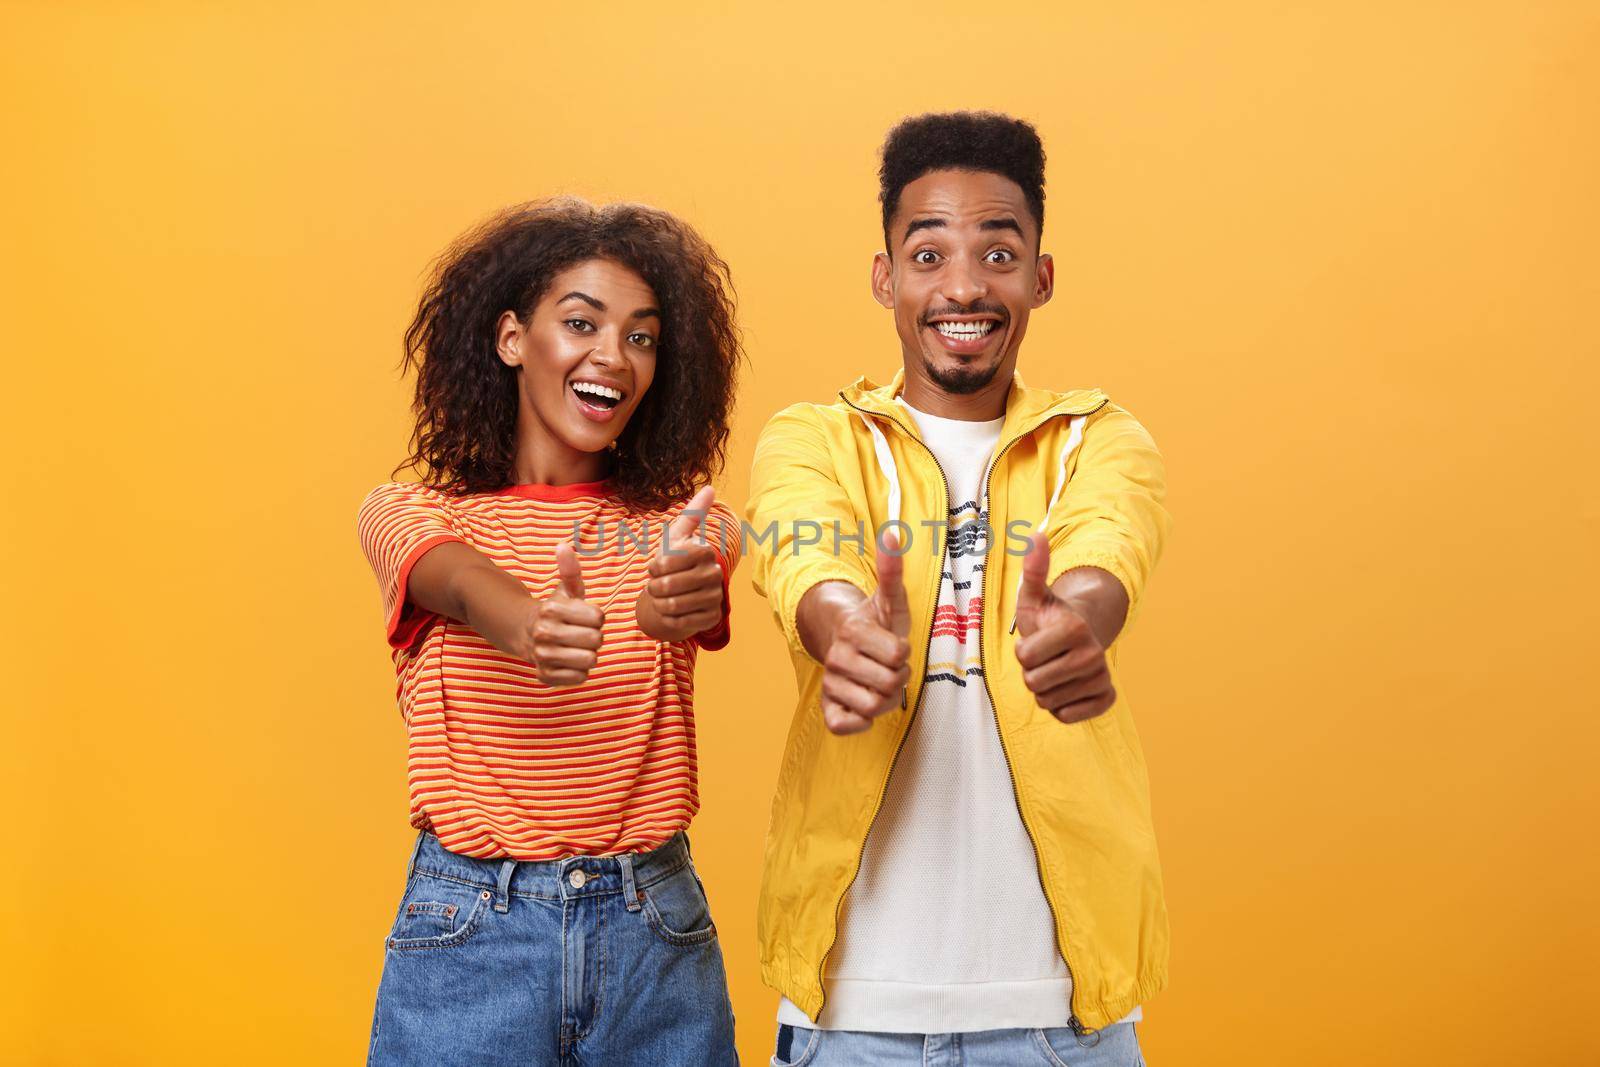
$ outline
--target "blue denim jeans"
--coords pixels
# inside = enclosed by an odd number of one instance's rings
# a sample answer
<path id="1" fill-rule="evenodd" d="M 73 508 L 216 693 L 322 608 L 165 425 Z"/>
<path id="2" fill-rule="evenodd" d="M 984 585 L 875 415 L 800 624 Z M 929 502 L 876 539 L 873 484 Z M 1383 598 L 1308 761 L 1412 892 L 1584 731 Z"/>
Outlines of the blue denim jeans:
<path id="1" fill-rule="evenodd" d="M 582 857 L 539 863 L 476 860 L 448 852 L 432 834 L 423 833 L 415 846 L 398 914 L 388 938 L 368 1061 L 370 1065 L 568 1067 L 640 1063 L 694 1067 L 737 1064 L 733 1021 L 723 962 L 706 898 L 681 833 L 655 851 L 606 858 Z"/>
<path id="2" fill-rule="evenodd" d="M 906 1034 L 816 1030 L 802 1027 L 780 1026 L 772 1067 L 997 1067 L 1144 1067 L 1133 1024 L 1126 1021 L 1085 1036 L 1081 1041 L 1068 1029 L 1010 1029 L 948 1034 Z"/>

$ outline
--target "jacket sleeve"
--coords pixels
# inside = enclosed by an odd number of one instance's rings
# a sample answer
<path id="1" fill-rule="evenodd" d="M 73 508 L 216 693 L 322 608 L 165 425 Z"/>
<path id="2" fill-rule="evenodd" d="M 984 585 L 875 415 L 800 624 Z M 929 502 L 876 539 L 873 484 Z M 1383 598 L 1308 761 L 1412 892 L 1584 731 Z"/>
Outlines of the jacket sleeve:
<path id="1" fill-rule="evenodd" d="M 1134 618 L 1146 584 L 1161 553 L 1171 522 L 1164 503 L 1166 482 L 1164 462 L 1151 436 L 1130 413 L 1111 404 L 1104 412 L 1088 421 L 1071 478 L 1046 523 L 1051 552 L 1048 580 L 1051 584 L 1072 567 L 1094 566 L 1109 572 L 1122 583 L 1130 600 L 1128 623 Z"/>
<path id="2" fill-rule="evenodd" d="M 862 542 L 850 541 L 862 528 L 861 520 L 837 474 L 815 406 L 803 403 L 781 411 L 768 422 L 756 444 L 746 516 L 754 589 L 766 597 L 793 652 L 808 656 L 797 632 L 796 613 L 804 594 L 822 581 L 847 581 L 869 596 L 876 586 L 875 573 L 863 547 L 874 531 L 865 530 Z"/>

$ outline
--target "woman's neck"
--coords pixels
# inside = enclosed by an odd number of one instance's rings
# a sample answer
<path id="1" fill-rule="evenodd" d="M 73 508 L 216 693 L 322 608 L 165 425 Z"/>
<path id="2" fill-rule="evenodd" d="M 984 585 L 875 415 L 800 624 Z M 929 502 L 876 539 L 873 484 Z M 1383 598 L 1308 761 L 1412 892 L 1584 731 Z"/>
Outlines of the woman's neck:
<path id="1" fill-rule="evenodd" d="M 586 452 L 570 447 L 553 436 L 535 420 L 519 427 L 517 452 L 512 469 L 513 484 L 562 485 L 600 481 L 609 473 L 611 464 L 609 451 Z"/>

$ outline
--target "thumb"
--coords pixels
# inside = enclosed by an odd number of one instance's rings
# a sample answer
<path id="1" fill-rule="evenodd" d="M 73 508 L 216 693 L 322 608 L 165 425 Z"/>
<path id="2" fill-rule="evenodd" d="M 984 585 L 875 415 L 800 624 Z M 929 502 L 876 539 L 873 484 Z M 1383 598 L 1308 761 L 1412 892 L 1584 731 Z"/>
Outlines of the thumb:
<path id="1" fill-rule="evenodd" d="M 1028 548 L 1025 552 L 1022 565 L 1022 580 L 1019 589 L 1017 609 L 1017 621 L 1020 632 L 1025 636 L 1033 631 L 1036 613 L 1047 603 L 1050 594 L 1046 584 L 1050 556 L 1048 542 L 1042 533 L 1035 532 L 1030 535 Z"/>
<path id="2" fill-rule="evenodd" d="M 877 595 L 879 607 L 880 619 L 885 626 L 898 636 L 908 637 L 910 627 L 910 615 L 907 596 L 903 581 L 903 563 L 900 540 L 897 534 L 885 534 L 880 542 L 876 562 L 878 585 Z"/>
<path id="3" fill-rule="evenodd" d="M 560 582 L 561 592 L 570 597 L 583 600 L 585 592 L 581 570 L 574 546 L 570 541 L 559 543 L 556 549 L 556 559 Z"/>
<path id="4" fill-rule="evenodd" d="M 707 485 L 696 494 L 668 527 L 667 536 L 663 543 L 664 547 L 682 547 L 688 544 L 698 529 L 703 530 L 705 520 L 715 499 L 715 491 L 713 486 Z"/>

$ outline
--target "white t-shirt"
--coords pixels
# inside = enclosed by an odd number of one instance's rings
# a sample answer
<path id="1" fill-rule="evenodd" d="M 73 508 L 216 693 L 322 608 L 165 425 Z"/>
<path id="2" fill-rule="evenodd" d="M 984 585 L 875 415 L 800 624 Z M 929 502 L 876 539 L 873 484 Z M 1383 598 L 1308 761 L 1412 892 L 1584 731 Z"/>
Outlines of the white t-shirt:
<path id="1" fill-rule="evenodd" d="M 945 474 L 950 498 L 943 573 L 922 697 L 867 842 L 860 870 L 844 901 L 839 936 L 827 960 L 825 1006 L 815 1023 L 785 997 L 779 1005 L 778 1022 L 827 1029 L 913 1033 L 949 1033 L 1069 1025 L 1071 977 L 1057 947 L 1054 922 L 1042 889 L 1035 853 L 1020 816 L 979 655 L 982 580 L 988 543 L 1003 547 L 1004 529 L 989 530 L 983 481 L 1004 421 L 970 422 L 930 416 L 906 406 Z M 912 537 L 934 537 L 938 531 L 918 526 Z"/>

